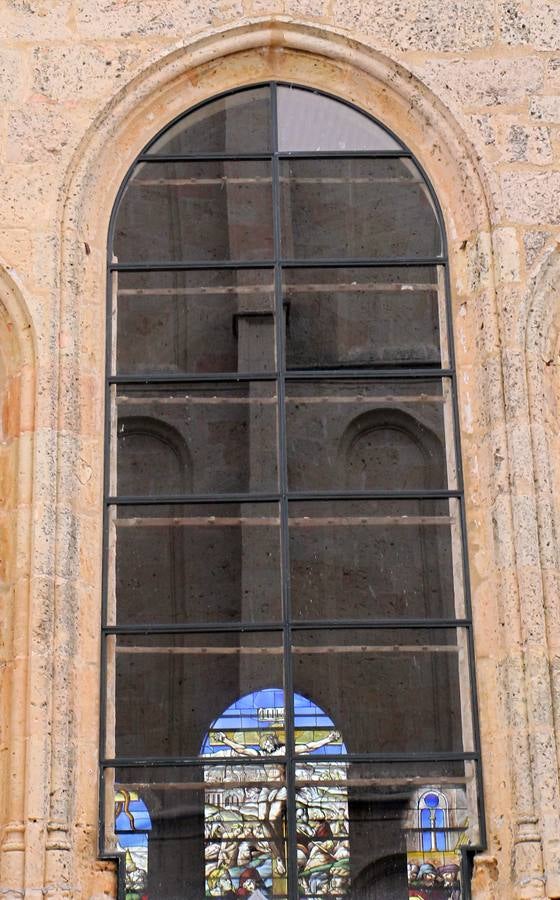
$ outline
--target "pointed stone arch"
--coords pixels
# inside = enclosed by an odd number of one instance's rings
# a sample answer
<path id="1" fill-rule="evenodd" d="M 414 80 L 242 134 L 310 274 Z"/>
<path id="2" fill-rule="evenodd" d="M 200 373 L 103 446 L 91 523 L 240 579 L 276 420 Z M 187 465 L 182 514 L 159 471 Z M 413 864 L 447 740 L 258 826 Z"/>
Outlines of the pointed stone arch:
<path id="1" fill-rule="evenodd" d="M 332 91 L 376 116 L 399 135 L 425 168 L 442 204 L 448 236 L 466 474 L 470 542 L 473 548 L 472 582 L 480 684 L 483 748 L 487 757 L 486 780 L 489 817 L 499 817 L 503 808 L 515 809 L 513 835 L 501 832 L 504 860 L 514 851 L 514 879 L 522 886 L 520 896 L 542 896 L 541 840 L 532 824 L 536 821 L 528 734 L 527 695 L 520 639 L 521 617 L 515 578 L 502 562 L 512 557 L 511 515 L 508 463 L 501 465 L 507 447 L 492 244 L 493 187 L 456 121 L 441 100 L 398 62 L 331 29 L 302 25 L 279 18 L 206 34 L 155 63 L 121 90 L 90 126 L 74 156 L 66 177 L 61 227 L 62 243 L 60 318 L 65 337 L 65 355 L 60 377 L 60 395 L 74 398 L 74 409 L 87 410 L 98 426 L 102 411 L 102 372 L 90 363 L 103 358 L 104 305 L 107 229 L 116 194 L 138 151 L 174 116 L 221 91 L 274 78 Z M 90 830 L 96 828 L 97 800 L 90 778 L 91 760 L 75 762 L 69 736 L 58 747 L 51 787 L 51 826 L 61 823 L 67 829 L 74 814 L 70 792 L 61 788 L 71 780 L 85 799 L 82 806 Z M 60 660 L 62 682 L 69 687 L 64 702 L 56 705 L 54 726 L 66 734 L 68 720 L 79 709 L 76 738 L 91 747 L 91 733 L 97 729 L 97 703 L 93 697 L 86 698 L 71 674 L 69 660 Z M 68 409 L 61 412 L 62 449 L 70 465 L 79 465 L 77 435 L 85 423 Z M 70 846 L 53 840 L 49 878 L 55 883 L 64 883 L 71 869 Z M 97 621 L 99 591 L 94 587 L 83 596 L 77 621 Z M 101 463 L 94 468 L 88 489 L 78 486 L 78 497 L 100 496 Z M 78 638 L 86 659 L 97 658 L 97 638 L 89 635 Z M 70 608 L 75 598 L 68 584 L 59 585 L 59 609 Z M 90 561 L 101 572 L 99 534 Z M 483 897 L 487 878 L 481 865 L 477 888 Z M 510 872 L 503 872 L 503 893 L 509 890 Z M 510 734 L 507 754 L 503 754 L 503 733 Z M 504 633 L 497 626 L 502 618 L 510 624 Z M 496 694 L 507 698 L 497 705 Z M 497 526 L 491 522 L 495 506 Z"/>

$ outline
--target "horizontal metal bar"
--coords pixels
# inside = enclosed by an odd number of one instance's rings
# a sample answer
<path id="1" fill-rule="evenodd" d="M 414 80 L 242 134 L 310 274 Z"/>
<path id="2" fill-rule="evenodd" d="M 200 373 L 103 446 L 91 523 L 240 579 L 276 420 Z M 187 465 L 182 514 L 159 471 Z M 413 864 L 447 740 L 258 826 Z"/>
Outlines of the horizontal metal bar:
<path id="1" fill-rule="evenodd" d="M 103 626 L 103 633 L 109 635 L 132 635 L 137 634 L 145 636 L 154 634 L 241 633 L 265 633 L 276 632 L 281 633 L 286 623 L 293 632 L 316 630 L 320 631 L 327 630 L 365 630 L 446 629 L 471 628 L 471 621 L 467 619 L 380 619 L 362 620 L 342 619 L 313 621 L 307 620 L 285 622 L 247 623 L 229 623 L 231 622 L 180 624 L 136 624 Z"/>
<path id="2" fill-rule="evenodd" d="M 431 620 L 427 618 L 393 619 L 374 619 L 368 620 L 339 619 L 335 620 L 321 620 L 317 622 L 310 620 L 290 621 L 290 627 L 292 631 L 326 630 L 335 630 L 396 629 L 423 629 L 470 628 L 472 623 L 469 619 L 435 619 Z"/>
<path id="3" fill-rule="evenodd" d="M 238 763 L 242 766 L 269 765 L 274 766 L 287 764 L 287 756 L 274 756 L 269 759 L 265 757 L 217 757 L 214 762 L 211 757 L 196 757 L 186 756 L 184 757 L 171 757 L 167 759 L 163 757 L 119 757 L 100 760 L 100 767 L 107 768 L 144 767 L 148 768 L 205 766 L 211 763 L 215 765 L 230 765 Z"/>
<path id="4" fill-rule="evenodd" d="M 239 373 L 234 372 L 230 373 L 196 374 L 197 373 L 179 374 L 171 373 L 167 374 L 161 373 L 131 374 L 123 374 L 109 375 L 108 384 L 140 384 L 163 383 L 178 384 L 194 382 L 228 382 L 275 381 L 279 375 L 275 372 Z"/>
<path id="5" fill-rule="evenodd" d="M 361 369 L 345 369 L 289 370 L 283 376 L 286 381 L 300 380 L 331 379 L 335 380 L 354 379 L 360 379 L 370 381 L 375 380 L 398 379 L 426 379 L 435 380 L 454 376 L 454 369 L 449 369 L 420 367 L 416 368 L 404 367 L 405 368 Z"/>
<path id="6" fill-rule="evenodd" d="M 278 492 L 271 494 L 258 494 L 254 495 L 240 494 L 213 494 L 152 496 L 148 495 L 138 496 L 109 496 L 106 500 L 106 505 L 137 505 L 141 506 L 179 504 L 192 504 L 255 503 L 278 503 L 282 497 Z"/>
<path id="7" fill-rule="evenodd" d="M 296 501 L 335 500 L 372 499 L 370 500 L 385 499 L 401 500 L 412 499 L 438 499 L 461 498 L 463 492 L 456 490 L 433 489 L 429 490 L 414 490 L 394 491 L 380 490 L 346 491 L 315 492 L 309 491 L 289 491 L 286 496 L 288 500 Z"/>
<path id="8" fill-rule="evenodd" d="M 254 503 L 279 502 L 284 496 L 279 493 L 253 495 L 243 494 L 163 495 L 159 496 L 143 495 L 134 496 L 128 495 L 119 496 L 112 495 L 107 497 L 105 501 L 106 505 L 147 505 L 185 504 Z M 417 500 L 461 498 L 463 493 L 458 490 L 433 489 L 429 490 L 388 491 L 379 490 L 315 492 L 298 491 L 287 492 L 286 499 L 294 501 L 313 501 L 352 500 L 356 499 L 371 500 L 385 499 L 390 500 Z"/>
<path id="9" fill-rule="evenodd" d="M 281 634 L 284 628 L 284 624 L 281 619 L 276 623 L 272 622 L 264 623 L 204 623 L 182 624 L 161 624 L 123 625 L 103 626 L 102 630 L 105 635 L 118 635 L 137 634 L 141 635 L 160 634 L 233 633 L 277 632 Z"/>
<path id="10" fill-rule="evenodd" d="M 230 270 L 261 269 L 274 269 L 276 263 L 272 260 L 238 262 L 240 261 L 210 261 L 160 261 L 116 263 L 110 262 L 109 267 L 110 271 L 134 272 L 155 271 L 176 271 L 224 269 Z"/>
<path id="11" fill-rule="evenodd" d="M 455 373 L 453 369 L 429 368 L 424 367 L 408 368 L 358 369 L 319 369 L 289 370 L 281 376 L 287 381 L 319 380 L 330 379 L 334 380 L 361 379 L 365 381 L 397 379 L 412 380 L 416 379 L 433 380 L 453 377 Z M 160 373 L 130 374 L 117 374 L 108 376 L 108 384 L 139 384 L 162 383 L 179 384 L 193 382 L 226 382 L 275 381 L 279 376 L 279 372 L 229 373 L 210 373 L 206 374 L 188 373 L 181 374 L 171 373 Z"/>
<path id="12" fill-rule="evenodd" d="M 451 751 L 447 752 L 419 752 L 414 754 L 408 753 L 388 753 L 336 754 L 322 754 L 318 756 L 298 754 L 296 758 L 296 765 L 303 763 L 333 762 L 354 763 L 362 762 L 366 763 L 415 762 L 474 761 L 478 761 L 480 755 L 474 751 L 456 752 Z"/>
<path id="13" fill-rule="evenodd" d="M 447 264 L 446 256 L 413 258 L 407 257 L 377 258 L 373 259 L 361 258 L 287 259 L 277 261 L 283 268 L 367 268 L 430 267 Z M 156 271 L 206 270 L 213 269 L 272 269 L 275 265 L 274 260 L 236 261 L 191 261 L 143 262 L 109 263 L 109 270 L 128 272 Z"/>
<path id="14" fill-rule="evenodd" d="M 145 153 L 138 156 L 136 162 L 160 163 L 216 161 L 250 161 L 271 160 L 276 155 L 280 160 L 287 159 L 346 159 L 359 158 L 384 159 L 399 158 L 408 159 L 412 158 L 412 153 L 403 149 L 393 150 L 369 150 L 353 151 L 349 150 L 333 151 L 279 151 L 275 153 L 271 150 L 267 152 L 243 153 L 213 152 L 194 154 L 167 154 Z"/>
<path id="15" fill-rule="evenodd" d="M 272 150 L 268 152 L 242 153 L 211 152 L 196 154 L 155 154 L 145 153 L 138 156 L 136 162 L 157 163 L 192 162 L 217 161 L 271 161 L 273 155 Z"/>
<path id="16" fill-rule="evenodd" d="M 447 264 L 447 257 L 437 257 L 425 257 L 414 259 L 409 257 L 377 258 L 368 259 L 362 258 L 336 258 L 314 259 L 303 259 L 299 260 L 291 259 L 280 260 L 280 265 L 286 268 L 367 268 L 419 267 L 427 267 Z"/>
<path id="17" fill-rule="evenodd" d="M 473 751 L 465 752 L 440 752 L 398 753 L 343 754 L 297 755 L 296 764 L 333 762 L 350 764 L 357 763 L 426 762 L 430 763 L 445 762 L 479 761 L 479 754 Z M 254 766 L 257 758 L 229 757 L 188 757 L 121 757 L 100 759 L 100 767 L 108 768 L 144 767 L 148 768 L 220 765 L 231 765 Z M 288 761 L 286 756 L 258 757 L 258 765 L 285 765 Z"/>
<path id="18" fill-rule="evenodd" d="M 279 151 L 277 155 L 280 160 L 287 159 L 342 159 L 361 158 L 384 159 L 399 158 L 408 159 L 412 158 L 412 153 L 404 149 L 397 149 L 395 150 L 367 150 L 353 151 L 349 150 L 331 151 Z"/>

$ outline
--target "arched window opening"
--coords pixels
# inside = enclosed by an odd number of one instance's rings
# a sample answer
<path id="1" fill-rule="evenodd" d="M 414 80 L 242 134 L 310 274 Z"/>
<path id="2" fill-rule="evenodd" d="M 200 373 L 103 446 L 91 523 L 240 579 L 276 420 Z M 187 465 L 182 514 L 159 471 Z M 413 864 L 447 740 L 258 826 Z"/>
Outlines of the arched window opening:
<path id="1" fill-rule="evenodd" d="M 159 900 L 211 897 L 293 900 L 343 896 L 353 900 L 466 900 L 461 851 L 478 843 L 480 815 L 479 754 L 472 666 L 473 655 L 445 237 L 435 195 L 411 152 L 379 123 L 343 101 L 298 86 L 274 83 L 248 87 L 211 100 L 171 122 L 140 154 L 123 185 L 112 219 L 109 248 L 106 533 L 103 636 L 104 669 L 101 768 L 104 796 L 103 851 L 120 855 L 123 898 Z"/>

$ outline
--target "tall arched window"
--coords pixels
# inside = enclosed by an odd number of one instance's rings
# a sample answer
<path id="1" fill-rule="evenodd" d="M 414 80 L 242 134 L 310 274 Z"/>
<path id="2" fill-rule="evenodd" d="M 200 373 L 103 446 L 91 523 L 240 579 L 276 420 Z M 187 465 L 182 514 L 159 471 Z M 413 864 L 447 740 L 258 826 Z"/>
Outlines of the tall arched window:
<path id="1" fill-rule="evenodd" d="M 341 101 L 295 85 L 266 83 L 213 99 L 172 122 L 138 157 L 121 190 L 111 224 L 109 260 L 105 590 L 103 619 L 102 852 L 119 855 L 123 898 L 253 897 L 449 898 L 467 897 L 461 850 L 477 843 L 480 793 L 472 644 L 445 238 L 436 199 L 417 162 L 397 138 L 368 116 Z M 143 812 L 144 828 L 137 828 L 130 798 Z"/>

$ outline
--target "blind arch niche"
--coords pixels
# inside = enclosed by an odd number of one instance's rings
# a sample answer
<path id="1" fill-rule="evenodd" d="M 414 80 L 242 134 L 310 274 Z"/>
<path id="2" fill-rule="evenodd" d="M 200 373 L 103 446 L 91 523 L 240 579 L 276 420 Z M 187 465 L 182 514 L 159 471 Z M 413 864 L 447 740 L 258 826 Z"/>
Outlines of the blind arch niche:
<path id="1" fill-rule="evenodd" d="M 104 602 L 104 710 L 101 753 L 104 790 L 103 847 L 121 857 L 123 894 L 165 898 L 192 896 L 242 897 L 467 898 L 462 849 L 477 845 L 480 819 L 479 754 L 472 662 L 473 656 L 445 236 L 437 200 L 418 162 L 393 134 L 369 116 L 338 99 L 295 85 L 270 83 L 242 89 L 210 100 L 171 123 L 142 151 L 126 178 L 113 213 L 109 246 L 106 514 L 106 572 Z M 124 800 L 132 797 L 149 811 L 149 838 L 141 835 L 143 875 L 114 828 L 114 798 L 122 831 Z M 120 440 L 132 422 L 149 422 L 154 433 L 173 435 L 174 475 L 151 443 L 150 459 L 131 459 L 144 442 Z M 446 817 L 431 827 L 437 839 L 422 838 L 424 798 L 437 796 Z M 229 730 L 216 724 L 246 704 L 256 722 Z M 239 817 L 240 804 L 257 811 L 252 835 Z M 302 728 L 305 707 L 325 722 Z"/>

